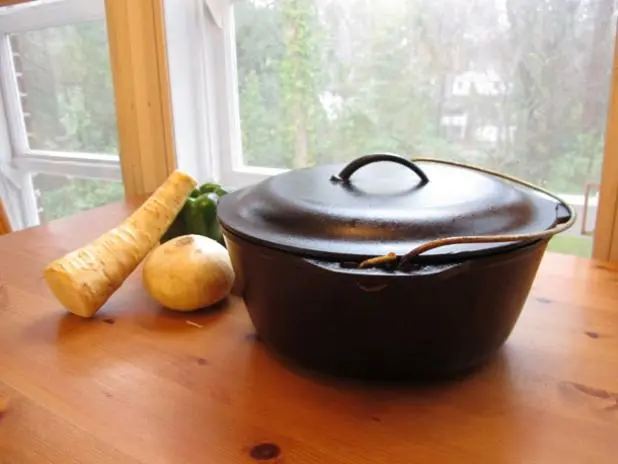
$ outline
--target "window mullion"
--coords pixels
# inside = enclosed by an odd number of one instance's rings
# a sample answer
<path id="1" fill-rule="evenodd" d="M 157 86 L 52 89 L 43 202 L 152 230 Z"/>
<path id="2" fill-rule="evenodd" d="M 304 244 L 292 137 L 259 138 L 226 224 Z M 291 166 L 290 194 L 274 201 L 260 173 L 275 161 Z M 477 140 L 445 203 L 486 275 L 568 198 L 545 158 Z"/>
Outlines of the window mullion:
<path id="1" fill-rule="evenodd" d="M 168 51 L 168 67 L 170 75 L 171 100 L 174 120 L 174 138 L 178 167 L 190 173 L 201 181 L 220 179 L 219 155 L 225 150 L 220 146 L 221 131 L 219 110 L 217 104 L 219 99 L 217 79 L 225 79 L 218 75 L 219 65 L 216 50 L 219 45 L 222 31 L 214 25 L 208 11 L 208 5 L 202 0 L 187 0 L 181 4 L 172 0 L 166 0 L 164 4 L 165 8 L 166 40 Z"/>
<path id="2" fill-rule="evenodd" d="M 14 163 L 20 170 L 24 171 L 42 173 L 56 175 L 67 175 L 81 178 L 85 178 L 107 180 L 122 180 L 120 164 L 117 158 L 109 155 L 102 155 L 67 153 L 46 153 L 41 151 L 37 151 L 22 155 L 14 159 Z"/>
<path id="3" fill-rule="evenodd" d="M 244 176 L 237 175 L 243 168 L 238 93 L 238 84 L 236 64 L 235 32 L 234 27 L 233 8 L 231 4 L 227 4 L 220 12 L 221 29 L 213 21 L 209 21 L 211 38 L 214 47 L 213 54 L 213 59 L 208 69 L 209 74 L 212 78 L 216 97 L 216 110 L 220 147 L 219 153 L 226 154 L 218 159 L 221 176 L 221 181 L 232 186 L 237 186 L 248 183 Z M 258 180 L 252 177 L 251 180 Z"/>
<path id="4" fill-rule="evenodd" d="M 4 103 L 8 127 L 11 144 L 14 155 L 19 155 L 27 152 L 28 146 L 27 132 L 24 119 L 22 106 L 20 98 L 20 93 L 10 43 L 10 39 L 8 34 L 4 34 L 0 36 L 0 82 L 2 89 Z"/>
<path id="5" fill-rule="evenodd" d="M 203 0 L 188 0 L 180 5 L 172 0 L 165 0 L 165 16 L 172 103 L 175 125 L 175 145 L 179 168 L 188 171 L 200 180 L 215 180 L 231 187 L 237 187 L 263 179 L 267 174 L 248 169 L 243 165 L 241 144 L 236 67 L 236 51 L 232 2 L 228 0 L 220 0 L 212 4 Z M 216 19 L 210 9 L 212 5 L 216 6 Z M 187 43 L 193 44 L 187 49 Z"/>
<path id="6" fill-rule="evenodd" d="M 15 71 L 8 34 L 0 34 L 0 107 L 3 111 L 2 118 L 2 136 L 3 140 L 0 153 L 0 192 L 4 198 L 13 229 L 17 229 L 38 224 L 38 216 L 35 204 L 32 209 L 32 202 L 36 203 L 32 181 L 28 182 L 29 175 L 26 171 L 14 168 L 13 160 L 15 153 L 24 153 L 28 147 L 27 137 Z"/>
<path id="7" fill-rule="evenodd" d="M 26 227 L 32 227 L 40 224 L 37 202 L 32 176 L 32 171 L 21 169 L 19 171 L 21 175 L 20 183 L 21 185 L 21 199 L 23 215 Z"/>

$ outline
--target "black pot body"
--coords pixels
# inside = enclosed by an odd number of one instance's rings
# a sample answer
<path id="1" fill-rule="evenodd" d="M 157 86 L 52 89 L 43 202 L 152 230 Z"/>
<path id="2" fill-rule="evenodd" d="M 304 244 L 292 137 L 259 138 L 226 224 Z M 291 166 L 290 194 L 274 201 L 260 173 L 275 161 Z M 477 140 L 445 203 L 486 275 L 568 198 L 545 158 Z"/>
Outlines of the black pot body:
<path id="1" fill-rule="evenodd" d="M 407 273 L 342 268 L 339 264 L 308 259 L 253 243 L 224 229 L 224 235 L 237 277 L 237 290 L 242 296 L 259 336 L 278 356 L 302 367 L 332 375 L 377 380 L 416 380 L 448 377 L 460 374 L 484 362 L 502 346 L 510 334 L 523 308 L 547 245 L 546 240 L 505 252 L 453 264 L 427 265 Z"/>

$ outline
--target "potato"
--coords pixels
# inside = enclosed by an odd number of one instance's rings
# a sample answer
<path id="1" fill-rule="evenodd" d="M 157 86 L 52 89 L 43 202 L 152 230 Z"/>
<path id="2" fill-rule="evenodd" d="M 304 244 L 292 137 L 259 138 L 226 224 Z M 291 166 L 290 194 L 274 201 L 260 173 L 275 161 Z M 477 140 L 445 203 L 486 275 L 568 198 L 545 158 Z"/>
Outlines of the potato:
<path id="1" fill-rule="evenodd" d="M 235 276 L 227 249 L 216 241 L 202 235 L 183 235 L 166 242 L 154 249 L 144 262 L 143 269 L 143 283 L 148 294 L 161 305 L 169 309 L 179 311 L 193 311 L 210 306 L 222 300 L 229 295 L 233 285 Z"/>

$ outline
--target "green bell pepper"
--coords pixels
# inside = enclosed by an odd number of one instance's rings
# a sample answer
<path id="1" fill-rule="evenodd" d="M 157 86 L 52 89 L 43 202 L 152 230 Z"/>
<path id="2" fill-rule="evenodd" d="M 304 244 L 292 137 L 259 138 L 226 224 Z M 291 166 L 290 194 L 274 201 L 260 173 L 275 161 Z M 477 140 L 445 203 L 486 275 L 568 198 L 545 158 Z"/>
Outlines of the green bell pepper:
<path id="1" fill-rule="evenodd" d="M 223 245 L 225 245 L 217 218 L 217 205 L 220 197 L 228 192 L 216 183 L 205 183 L 191 192 L 180 212 L 168 230 L 161 239 L 161 243 L 182 235 L 193 234 L 202 235 L 217 241 Z"/>

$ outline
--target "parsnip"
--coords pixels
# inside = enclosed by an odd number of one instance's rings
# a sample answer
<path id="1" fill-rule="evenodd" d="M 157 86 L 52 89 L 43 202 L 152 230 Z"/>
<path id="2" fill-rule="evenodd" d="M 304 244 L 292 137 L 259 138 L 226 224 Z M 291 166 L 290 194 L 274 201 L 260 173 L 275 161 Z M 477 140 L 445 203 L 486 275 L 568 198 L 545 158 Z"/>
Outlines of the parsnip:
<path id="1" fill-rule="evenodd" d="M 141 206 L 118 226 L 102 235 L 89 244 L 66 255 L 49 264 L 44 271 L 44 279 L 54 295 L 67 310 L 82 317 L 92 317 L 122 284 L 151 250 L 156 246 L 183 206 L 189 194 L 197 183 L 191 176 L 176 170 L 168 178 Z"/>

